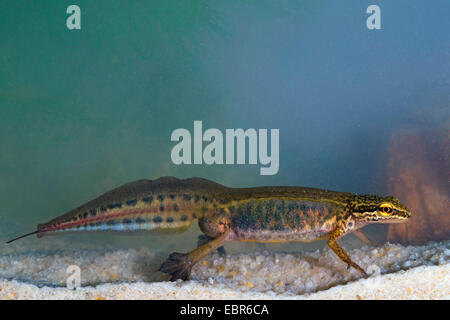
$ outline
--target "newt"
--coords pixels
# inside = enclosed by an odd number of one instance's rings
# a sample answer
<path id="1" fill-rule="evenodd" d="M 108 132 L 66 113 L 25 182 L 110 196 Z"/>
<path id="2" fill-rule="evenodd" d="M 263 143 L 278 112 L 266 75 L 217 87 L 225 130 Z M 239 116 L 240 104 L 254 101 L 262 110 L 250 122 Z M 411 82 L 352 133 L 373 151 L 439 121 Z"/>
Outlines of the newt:
<path id="1" fill-rule="evenodd" d="M 329 247 L 349 268 L 353 267 L 367 278 L 367 273 L 351 259 L 337 242 L 341 237 L 352 232 L 365 242 L 370 241 L 359 229 L 371 223 L 396 223 L 406 221 L 411 215 L 411 211 L 396 198 L 391 196 L 362 195 L 311 188 L 286 186 L 243 188 L 230 188 L 202 178 L 180 179 L 172 177 L 164 177 L 154 180 L 141 180 L 126 184 L 110 191 L 48 222 L 37 225 L 37 230 L 9 241 L 9 242 L 34 234 L 39 237 L 49 234 L 84 231 L 137 231 L 141 230 L 159 233 L 174 232 L 183 232 L 197 219 L 201 230 L 204 234 L 200 239 L 198 247 L 189 253 L 171 253 L 159 270 L 169 275 L 171 281 L 188 279 L 193 266 L 216 249 L 223 251 L 223 245 L 233 240 L 263 242 L 288 242 L 292 241 L 309 242 L 326 239 Z"/>

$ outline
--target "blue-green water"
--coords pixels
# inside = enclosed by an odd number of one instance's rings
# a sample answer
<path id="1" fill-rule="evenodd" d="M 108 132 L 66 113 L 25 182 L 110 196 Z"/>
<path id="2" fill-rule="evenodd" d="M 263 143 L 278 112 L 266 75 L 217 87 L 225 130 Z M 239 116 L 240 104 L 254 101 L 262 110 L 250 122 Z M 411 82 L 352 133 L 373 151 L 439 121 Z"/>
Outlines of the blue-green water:
<path id="1" fill-rule="evenodd" d="M 5 240 L 23 232 L 33 231 L 37 223 L 44 222 L 85 202 L 112 188 L 133 180 L 171 175 L 181 177 L 201 176 L 229 186 L 298 185 L 361 193 L 386 194 L 386 172 L 389 140 L 393 133 L 406 129 L 448 127 L 450 95 L 450 3 L 446 1 L 376 1 L 382 10 L 382 30 L 371 31 L 366 28 L 366 7 L 372 3 L 357 0 L 341 1 L 77 1 L 82 13 L 82 29 L 69 31 L 66 27 L 68 1 L 7 1 L 0 2 L 0 239 Z M 258 166 L 241 165 L 227 166 L 188 165 L 176 166 L 171 162 L 170 151 L 174 144 L 170 139 L 170 133 L 178 127 L 192 130 L 193 120 L 202 120 L 205 128 L 280 128 L 280 169 L 276 176 L 260 176 Z M 94 235 L 95 240 L 120 245 L 131 240 L 113 235 Z M 81 244 L 91 238 L 84 235 L 76 238 Z M 28 238 L 26 243 L 38 242 L 35 238 Z"/>

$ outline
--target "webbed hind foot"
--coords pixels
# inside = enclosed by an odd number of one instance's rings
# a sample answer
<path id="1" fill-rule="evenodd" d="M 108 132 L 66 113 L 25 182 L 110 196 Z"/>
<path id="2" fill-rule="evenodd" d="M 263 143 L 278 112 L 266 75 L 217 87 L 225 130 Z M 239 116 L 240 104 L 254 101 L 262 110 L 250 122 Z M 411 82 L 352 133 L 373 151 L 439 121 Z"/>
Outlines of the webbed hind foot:
<path id="1" fill-rule="evenodd" d="M 226 230 L 223 234 L 216 238 L 204 244 L 192 251 L 186 254 L 178 253 L 174 253 L 170 254 L 168 258 L 161 266 L 159 270 L 172 276 L 169 280 L 174 281 L 178 279 L 187 280 L 191 272 L 192 267 L 202 259 L 219 247 L 220 247 L 225 243 L 232 240 L 229 230 Z"/>
<path id="2" fill-rule="evenodd" d="M 186 280 L 189 278 L 191 271 L 192 267 L 192 263 L 187 254 L 175 252 L 170 254 L 166 261 L 165 261 L 158 270 L 165 273 L 171 275 L 170 281 L 176 281 L 177 279 Z"/>

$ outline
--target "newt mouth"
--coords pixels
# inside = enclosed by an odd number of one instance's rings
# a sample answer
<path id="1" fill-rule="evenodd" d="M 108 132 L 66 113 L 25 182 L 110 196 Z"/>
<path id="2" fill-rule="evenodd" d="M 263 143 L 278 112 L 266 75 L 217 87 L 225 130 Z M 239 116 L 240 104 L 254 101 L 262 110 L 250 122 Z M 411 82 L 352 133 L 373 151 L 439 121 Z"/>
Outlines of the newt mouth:
<path id="1" fill-rule="evenodd" d="M 376 223 L 385 224 L 391 224 L 404 223 L 408 221 L 408 218 L 405 218 L 403 219 L 381 220 L 376 221 Z"/>

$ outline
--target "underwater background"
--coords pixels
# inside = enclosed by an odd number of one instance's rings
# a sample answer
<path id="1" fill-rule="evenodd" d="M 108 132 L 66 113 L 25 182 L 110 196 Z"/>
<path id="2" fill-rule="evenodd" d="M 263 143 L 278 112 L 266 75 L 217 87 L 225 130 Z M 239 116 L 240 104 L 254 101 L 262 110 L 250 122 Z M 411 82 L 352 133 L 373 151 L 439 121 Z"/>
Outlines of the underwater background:
<path id="1" fill-rule="evenodd" d="M 134 180 L 171 175 L 181 178 L 200 176 L 228 186 L 297 185 L 358 193 L 387 194 L 400 189 L 391 187 L 390 174 L 395 175 L 403 160 L 389 166 L 390 160 L 403 145 L 416 145 L 407 138 L 404 144 L 395 139 L 396 135 L 411 132 L 420 136 L 423 145 L 440 138 L 436 151 L 422 151 L 436 159 L 432 163 L 445 167 L 434 178 L 448 196 L 448 131 L 450 123 L 450 1 L 375 1 L 382 8 L 382 30 L 368 30 L 366 9 L 373 1 L 264 1 L 77 1 L 82 13 L 82 30 L 67 30 L 66 23 L 68 1 L 1 1 L 0 9 L 0 238 L 2 242 L 35 229 L 37 223 L 45 222 L 115 187 Z M 193 120 L 202 120 L 204 128 L 270 128 L 280 129 L 280 167 L 277 176 L 260 176 L 259 165 L 174 165 L 170 158 L 172 131 L 178 128 L 193 130 Z M 65 235 L 40 239 L 30 237 L 10 245 L 0 244 L 0 252 L 90 247 L 95 248 L 146 247 L 165 251 L 193 249 L 199 231 L 194 226 L 187 234 L 173 236 L 127 235 L 112 233 Z M 259 249 L 294 250 L 322 247 L 324 243 L 275 245 L 234 243 L 229 246 L 236 251 Z M 384 240 L 387 233 L 386 225 L 366 227 L 374 238 Z M 448 198 L 437 197 L 433 202 L 444 208 L 440 215 L 448 215 Z M 407 159 L 416 159 L 416 152 L 409 152 Z"/>

